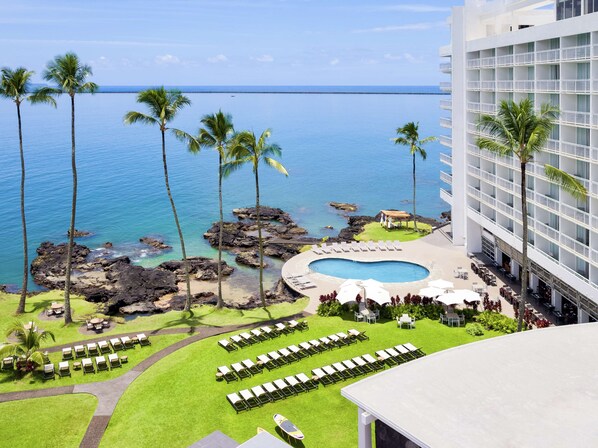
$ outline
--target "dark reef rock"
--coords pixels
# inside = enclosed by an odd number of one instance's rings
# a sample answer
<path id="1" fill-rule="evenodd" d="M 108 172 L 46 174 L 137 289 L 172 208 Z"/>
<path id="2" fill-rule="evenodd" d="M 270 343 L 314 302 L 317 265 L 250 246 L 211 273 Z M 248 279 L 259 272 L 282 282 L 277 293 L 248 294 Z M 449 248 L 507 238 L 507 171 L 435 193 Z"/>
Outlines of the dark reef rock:
<path id="1" fill-rule="evenodd" d="M 341 211 L 349 212 L 353 212 L 357 211 L 358 208 L 356 204 L 345 203 L 339 202 L 329 202 L 329 205 L 334 208 Z"/>
<path id="2" fill-rule="evenodd" d="M 348 227 L 341 229 L 338 235 L 338 240 L 343 241 L 354 241 L 354 236 L 357 235 L 363 231 L 366 224 L 377 221 L 376 217 L 366 216 L 351 216 L 348 220 Z"/>
<path id="3" fill-rule="evenodd" d="M 111 242 L 105 242 L 103 246 L 104 248 L 111 249 L 113 247 L 113 243 Z"/>
<path id="4" fill-rule="evenodd" d="M 259 253 L 251 251 L 241 252 L 236 256 L 235 261 L 240 264 L 255 268 L 259 268 L 260 264 Z M 268 267 L 265 262 L 263 268 Z"/>
<path id="5" fill-rule="evenodd" d="M 82 230 L 74 229 L 74 238 L 82 238 L 92 236 L 92 234 L 91 232 Z M 70 234 L 70 230 L 71 229 L 67 230 L 67 236 L 71 235 Z"/>
<path id="6" fill-rule="evenodd" d="M 165 244 L 162 240 L 150 237 L 143 237 L 138 240 L 142 243 L 159 250 L 171 250 L 172 246 Z"/>

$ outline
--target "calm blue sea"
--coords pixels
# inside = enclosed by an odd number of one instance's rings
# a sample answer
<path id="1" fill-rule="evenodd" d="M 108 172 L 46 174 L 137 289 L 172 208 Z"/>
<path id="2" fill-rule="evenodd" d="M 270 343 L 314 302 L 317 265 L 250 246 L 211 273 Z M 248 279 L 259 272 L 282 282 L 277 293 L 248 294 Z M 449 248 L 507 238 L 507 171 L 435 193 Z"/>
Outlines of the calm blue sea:
<path id="1" fill-rule="evenodd" d="M 324 88 L 310 88 L 320 94 L 278 93 L 188 93 L 193 105 L 182 111 L 173 126 L 195 133 L 201 116 L 221 109 L 232 115 L 237 129 L 250 129 L 258 133 L 269 127 L 273 130 L 272 140 L 283 148 L 282 161 L 290 173 L 289 178 L 265 169 L 261 172 L 262 203 L 288 210 L 299 224 L 318 236 L 333 235 L 346 224 L 343 217 L 326 205 L 330 201 L 354 202 L 360 206 L 359 213 L 374 214 L 385 208 L 410 209 L 411 188 L 411 161 L 406 148 L 395 146 L 391 141 L 398 126 L 412 120 L 419 121 L 422 135 L 440 135 L 439 95 L 433 95 L 435 88 L 371 88 L 355 88 L 355 92 L 379 94 L 348 94 L 345 86 L 332 91 L 346 94 L 326 94 Z M 124 126 L 121 118 L 129 110 L 144 110 L 135 101 L 135 93 L 83 95 L 77 97 L 77 147 L 79 178 L 79 195 L 76 228 L 93 232 L 93 237 L 79 240 L 93 249 L 110 240 L 120 253 L 127 254 L 144 265 L 153 266 L 167 259 L 180 257 L 175 228 L 163 181 L 159 130 L 141 125 Z M 71 191 L 70 156 L 70 108 L 66 98 L 60 98 L 58 108 L 25 105 L 22 112 L 27 171 L 26 201 L 31 258 L 42 241 L 64 242 L 69 222 Z M 217 218 L 217 156 L 213 150 L 205 150 L 197 155 L 189 154 L 181 143 L 169 136 L 167 146 L 172 191 L 179 211 L 190 255 L 214 256 L 215 252 L 201 236 Z M 1 101 L 0 111 L 0 284 L 20 284 L 22 242 L 19 211 L 19 165 L 16 114 L 13 102 Z M 434 143 L 428 146 L 428 160 L 418 162 L 418 213 L 436 218 L 447 206 L 439 199 L 440 143 Z M 224 183 L 224 204 L 227 219 L 232 219 L 232 208 L 254 205 L 254 186 L 252 173 L 247 169 L 232 174 Z M 174 247 L 174 251 L 154 257 L 135 243 L 143 235 L 159 235 Z M 240 272 L 252 279 L 254 272 L 243 268 Z M 325 225 L 334 225 L 335 231 L 324 230 Z M 271 278 L 280 264 L 275 263 Z M 237 92 L 248 88 L 231 88 Z"/>

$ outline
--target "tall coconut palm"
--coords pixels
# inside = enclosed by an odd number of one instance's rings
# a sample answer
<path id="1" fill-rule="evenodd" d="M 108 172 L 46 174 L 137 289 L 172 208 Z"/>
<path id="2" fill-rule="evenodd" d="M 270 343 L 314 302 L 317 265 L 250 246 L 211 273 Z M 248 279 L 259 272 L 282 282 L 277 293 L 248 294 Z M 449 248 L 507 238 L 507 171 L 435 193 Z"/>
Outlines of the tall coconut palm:
<path id="1" fill-rule="evenodd" d="M 217 151 L 219 156 L 218 179 L 219 207 L 219 229 L 218 252 L 218 264 L 217 268 L 218 286 L 217 308 L 221 308 L 224 304 L 222 293 L 222 263 L 223 215 L 222 181 L 225 176 L 223 167 L 229 156 L 229 147 L 234 131 L 232 120 L 232 116 L 219 111 L 218 113 L 204 116 L 200 122 L 205 126 L 200 129 L 196 141 L 199 145 L 199 147 L 189 146 L 190 151 L 194 152 L 198 151 L 200 147 L 209 147 Z"/>
<path id="2" fill-rule="evenodd" d="M 178 90 L 167 90 L 163 87 L 155 89 L 150 89 L 139 92 L 137 98 L 137 102 L 146 105 L 150 112 L 146 114 L 139 112 L 131 111 L 126 114 L 124 118 L 125 124 L 141 123 L 149 125 L 158 126 L 161 134 L 162 156 L 165 185 L 172 210 L 180 241 L 186 280 L 186 294 L 185 311 L 189 311 L 191 307 L 191 298 L 190 275 L 183 234 L 181 228 L 175 204 L 170 188 L 166 152 L 166 143 L 165 139 L 166 131 L 170 131 L 179 139 L 187 141 L 194 141 L 192 136 L 178 129 L 168 127 L 168 125 L 182 108 L 191 104 L 191 101 Z"/>
<path id="3" fill-rule="evenodd" d="M 267 165 L 288 177 L 287 169 L 279 162 L 271 157 L 280 157 L 281 153 L 281 148 L 276 144 L 270 144 L 267 141 L 271 135 L 271 130 L 267 129 L 257 138 L 254 132 L 244 131 L 236 135 L 230 151 L 231 160 L 225 166 L 225 171 L 233 170 L 245 164 L 250 164 L 255 176 L 256 202 L 256 221 L 258 230 L 259 252 L 260 259 L 259 266 L 259 282 L 260 296 L 264 309 L 266 306 L 263 284 L 263 245 L 260 215 L 259 165 L 262 161 Z"/>
<path id="4" fill-rule="evenodd" d="M 21 111 L 21 105 L 24 101 L 28 101 L 33 104 L 44 103 L 56 106 L 55 100 L 48 94 L 36 92 L 31 93 L 31 78 L 34 73 L 22 67 L 17 68 L 13 70 L 7 67 L 1 69 L 0 88 L 0 96 L 5 97 L 13 101 L 16 106 L 18 129 L 21 171 L 20 194 L 20 209 L 22 226 L 23 244 L 23 276 L 21 294 L 17 310 L 17 314 L 21 314 L 25 311 L 25 307 L 27 294 L 28 272 L 29 263 L 28 260 L 28 245 L 25 206 L 25 179 L 26 175 L 23 145 Z"/>
<path id="5" fill-rule="evenodd" d="M 42 95 L 53 94 L 57 95 L 64 94 L 70 96 L 71 110 L 71 157 L 72 179 L 73 188 L 72 193 L 71 215 L 68 233 L 68 239 L 65 282 L 65 324 L 72 323 L 72 314 L 70 304 L 72 257 L 75 228 L 77 193 L 76 141 L 75 136 L 75 95 L 83 93 L 95 93 L 98 87 L 96 84 L 86 80 L 93 74 L 90 66 L 82 63 L 75 53 L 71 52 L 57 56 L 49 62 L 43 74 L 45 80 L 54 84 L 54 88 L 43 88 L 38 91 Z"/>
<path id="6" fill-rule="evenodd" d="M 427 158 L 427 154 L 423 147 L 425 144 L 436 140 L 436 137 L 427 137 L 423 139 L 420 139 L 419 134 L 419 123 L 409 122 L 401 127 L 397 128 L 396 133 L 400 136 L 394 139 L 395 144 L 401 145 L 409 147 L 410 153 L 412 157 L 413 196 L 413 210 L 414 230 L 417 231 L 416 206 L 416 155 L 420 155 L 423 161 Z"/>
<path id="7" fill-rule="evenodd" d="M 53 333 L 49 331 L 45 331 L 35 327 L 35 325 L 31 325 L 27 328 L 25 323 L 16 320 L 7 330 L 6 335 L 16 337 L 17 342 L 10 342 L 0 347 L 0 357 L 17 357 L 17 366 L 20 370 L 27 371 L 33 370 L 35 366 L 44 364 L 44 355 L 40 350 L 42 343 L 48 339 L 55 341 L 55 337 Z"/>
<path id="8" fill-rule="evenodd" d="M 478 125 L 479 129 L 489 133 L 490 137 L 481 137 L 477 139 L 477 145 L 482 149 L 488 150 L 504 157 L 516 157 L 520 163 L 521 179 L 520 185 L 521 189 L 522 235 L 522 251 L 521 296 L 518 315 L 518 331 L 522 331 L 527 293 L 529 262 L 528 255 L 528 240 L 527 177 L 526 172 L 527 164 L 532 162 L 541 153 L 559 114 L 559 110 L 548 104 L 542 104 L 539 113 L 535 113 L 533 101 L 524 98 L 521 102 L 505 101 L 501 102 L 496 116 L 485 115 L 481 117 Z M 544 165 L 544 170 L 547 178 L 558 185 L 575 198 L 582 199 L 587 196 L 587 191 L 574 177 L 562 170 L 550 165 Z"/>

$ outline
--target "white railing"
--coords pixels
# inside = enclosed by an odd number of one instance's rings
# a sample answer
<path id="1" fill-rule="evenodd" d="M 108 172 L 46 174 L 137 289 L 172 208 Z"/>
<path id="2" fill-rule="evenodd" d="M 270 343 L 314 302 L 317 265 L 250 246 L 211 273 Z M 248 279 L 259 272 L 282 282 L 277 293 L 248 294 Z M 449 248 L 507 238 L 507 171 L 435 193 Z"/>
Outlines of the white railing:
<path id="1" fill-rule="evenodd" d="M 452 191 L 447 190 L 442 188 L 440 188 L 440 195 L 442 199 L 443 194 L 446 195 L 446 199 L 443 198 L 447 203 L 452 204 Z"/>
<path id="2" fill-rule="evenodd" d="M 468 81 L 467 84 L 467 89 L 470 90 L 479 90 L 480 88 L 480 81 Z"/>
<path id="3" fill-rule="evenodd" d="M 442 109 L 451 110 L 452 108 L 452 100 L 440 100 L 440 108 Z"/>
<path id="4" fill-rule="evenodd" d="M 469 133 L 478 134 L 480 133 L 476 124 L 471 122 L 467 124 L 467 130 Z"/>
<path id="5" fill-rule="evenodd" d="M 546 151 L 558 153 L 559 151 L 560 142 L 557 140 L 552 140 L 548 139 L 545 145 L 545 149 Z"/>
<path id="6" fill-rule="evenodd" d="M 440 161 L 450 166 L 452 166 L 452 156 L 449 154 L 444 153 L 440 153 Z"/>
<path id="7" fill-rule="evenodd" d="M 594 80 L 593 83 L 593 91 L 596 93 L 598 93 L 598 80 Z"/>
<path id="8" fill-rule="evenodd" d="M 442 91 L 450 92 L 452 89 L 452 83 L 450 82 L 440 82 L 439 84 Z"/>
<path id="9" fill-rule="evenodd" d="M 441 135 L 439 138 L 439 142 L 443 145 L 448 147 L 452 147 L 452 137 L 447 136 L 445 135 Z"/>
<path id="10" fill-rule="evenodd" d="M 476 167 L 472 165 L 468 165 L 468 172 L 469 174 L 477 177 L 481 177 L 481 172 L 480 168 Z"/>
<path id="11" fill-rule="evenodd" d="M 592 180 L 591 185 L 590 193 L 595 196 L 598 196 L 598 182 L 593 181 Z"/>
<path id="12" fill-rule="evenodd" d="M 590 88 L 591 81 L 588 79 L 575 79 L 573 80 L 561 80 L 561 91 L 565 92 L 578 93 L 590 93 Z"/>
<path id="13" fill-rule="evenodd" d="M 476 69 L 480 67 L 480 59 L 471 59 L 467 61 L 467 68 L 470 69 Z"/>
<path id="14" fill-rule="evenodd" d="M 592 222 L 592 227 L 593 229 L 597 229 L 598 227 L 598 216 L 592 216 L 591 220 Z"/>
<path id="15" fill-rule="evenodd" d="M 511 80 L 501 80 L 497 81 L 497 90 L 502 91 L 509 91 L 513 90 L 513 81 Z"/>
<path id="16" fill-rule="evenodd" d="M 549 209 L 558 213 L 559 211 L 559 202 L 555 200 L 539 193 L 534 195 L 534 202 Z"/>
<path id="17" fill-rule="evenodd" d="M 582 243 L 562 233 L 560 240 L 563 245 L 571 249 L 576 253 L 586 258 L 589 258 L 589 247 Z"/>
<path id="18" fill-rule="evenodd" d="M 519 81 L 514 81 L 513 86 L 514 90 L 517 91 L 533 91 L 535 87 L 535 81 L 531 80 L 517 80 Z"/>
<path id="19" fill-rule="evenodd" d="M 444 73 L 450 73 L 452 70 L 452 64 L 450 63 L 442 63 L 438 66 L 440 67 L 440 71 Z"/>
<path id="20" fill-rule="evenodd" d="M 560 80 L 540 80 L 536 81 L 536 90 L 538 91 L 549 92 L 559 92 L 560 90 Z"/>
<path id="21" fill-rule="evenodd" d="M 593 47 L 593 56 L 594 58 L 598 58 L 598 44 L 595 44 Z"/>
<path id="22" fill-rule="evenodd" d="M 541 233 L 546 236 L 547 236 L 555 242 L 559 243 L 559 232 L 546 224 L 540 222 L 536 220 L 535 221 L 535 226 L 534 226 L 536 231 Z"/>
<path id="23" fill-rule="evenodd" d="M 467 189 L 468 194 L 479 200 L 481 199 L 481 191 L 478 189 L 472 186 L 468 186 Z"/>
<path id="24" fill-rule="evenodd" d="M 482 103 L 481 102 L 480 107 L 481 112 L 488 114 L 495 114 L 497 109 L 497 106 L 494 104 L 486 103 Z"/>
<path id="25" fill-rule="evenodd" d="M 594 113 L 596 114 L 592 114 L 592 126 L 594 127 L 598 127 L 598 113 Z M 598 93 L 598 82 L 596 82 L 596 86 L 597 86 L 595 90 L 596 90 L 596 93 Z"/>
<path id="26" fill-rule="evenodd" d="M 469 101 L 468 103 L 467 101 L 467 110 L 473 112 L 479 112 L 480 110 L 480 103 L 474 102 Z"/>
<path id="27" fill-rule="evenodd" d="M 482 179 L 489 183 L 494 184 L 496 184 L 496 175 L 492 173 L 483 170 L 482 169 L 481 174 Z"/>
<path id="28" fill-rule="evenodd" d="M 503 56 L 498 56 L 496 59 L 496 65 L 501 66 L 505 66 L 514 64 L 513 63 L 513 55 L 501 55 Z"/>
<path id="29" fill-rule="evenodd" d="M 581 46 L 565 48 L 561 49 L 561 60 L 585 60 L 591 58 L 591 49 L 590 45 L 584 45 L 586 46 Z"/>
<path id="30" fill-rule="evenodd" d="M 481 195 L 481 199 L 485 204 L 490 205 L 493 209 L 496 208 L 496 203 L 497 203 L 496 199 L 491 196 L 487 194 L 482 192 Z"/>
<path id="31" fill-rule="evenodd" d="M 440 125 L 445 128 L 452 128 L 452 119 L 447 117 L 441 117 L 440 120 Z"/>
<path id="32" fill-rule="evenodd" d="M 514 214 L 512 206 L 509 205 L 499 201 L 497 201 L 497 206 L 498 210 L 502 212 L 506 215 L 512 218 Z"/>
<path id="33" fill-rule="evenodd" d="M 561 141 L 561 153 L 568 155 L 571 155 L 577 158 L 590 159 L 590 147 L 582 145 Z"/>
<path id="34" fill-rule="evenodd" d="M 562 123 L 569 123 L 579 125 L 589 126 L 591 122 L 591 114 L 588 112 L 568 111 L 564 110 L 566 111 L 561 111 L 560 118 Z"/>
<path id="35" fill-rule="evenodd" d="M 452 45 L 445 45 L 439 48 L 439 56 L 442 57 L 448 57 L 452 55 Z"/>
<path id="36" fill-rule="evenodd" d="M 558 49 L 551 49 L 553 50 L 548 50 L 538 51 L 536 54 L 536 62 L 540 63 L 553 62 L 558 62 L 560 59 L 560 50 Z"/>
<path id="37" fill-rule="evenodd" d="M 498 186 L 502 189 L 512 193 L 514 190 L 514 186 L 513 182 L 503 178 L 499 177 L 497 177 L 496 182 Z"/>
<path id="38" fill-rule="evenodd" d="M 590 222 L 590 215 L 586 212 L 578 209 L 567 204 L 563 202 L 561 205 L 561 213 L 577 221 L 589 226 Z"/>
<path id="39" fill-rule="evenodd" d="M 494 80 L 487 80 L 485 81 L 481 81 L 481 87 L 479 87 L 483 90 L 494 91 L 496 87 L 496 81 Z"/>
<path id="40" fill-rule="evenodd" d="M 515 65 L 530 65 L 534 63 L 535 59 L 535 53 L 531 52 L 527 52 L 529 53 L 515 54 L 514 57 L 514 61 Z"/>
<path id="41" fill-rule="evenodd" d="M 573 175 L 573 176 L 579 183 L 583 185 L 586 190 L 586 191 L 590 189 L 590 182 L 588 179 L 581 177 L 577 175 Z"/>
<path id="42" fill-rule="evenodd" d="M 450 185 L 452 185 L 452 175 L 443 171 L 440 171 L 440 180 Z"/>
<path id="43" fill-rule="evenodd" d="M 598 264 L 598 251 L 594 249 L 592 249 L 591 252 L 591 258 L 594 263 Z"/>
<path id="44" fill-rule="evenodd" d="M 490 68 L 494 67 L 496 62 L 496 58 L 494 57 L 486 57 L 480 59 L 480 66 L 484 68 Z"/>

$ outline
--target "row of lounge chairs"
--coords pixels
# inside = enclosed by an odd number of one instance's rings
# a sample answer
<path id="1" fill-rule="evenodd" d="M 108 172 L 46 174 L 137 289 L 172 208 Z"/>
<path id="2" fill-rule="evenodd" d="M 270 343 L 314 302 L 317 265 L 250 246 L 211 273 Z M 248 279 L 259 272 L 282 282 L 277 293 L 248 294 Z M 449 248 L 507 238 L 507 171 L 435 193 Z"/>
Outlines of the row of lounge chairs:
<path id="1" fill-rule="evenodd" d="M 372 241 L 366 242 L 356 242 L 348 243 L 346 242 L 323 244 L 319 247 L 316 245 L 312 246 L 312 252 L 318 255 L 326 254 L 339 253 L 379 251 L 377 250 L 386 251 L 395 251 L 402 250 L 399 241 L 380 241 L 376 242 Z"/>
<path id="2" fill-rule="evenodd" d="M 218 344 L 225 349 L 230 352 L 237 350 L 239 348 L 243 348 L 249 345 L 267 340 L 273 338 L 278 337 L 283 334 L 290 334 L 296 330 L 303 331 L 309 329 L 307 322 L 303 321 L 289 320 L 290 321 L 277 323 L 273 327 L 265 326 L 253 329 L 248 332 L 243 332 L 238 335 L 234 335 L 227 339 L 222 339 L 218 341 Z"/>
<path id="3" fill-rule="evenodd" d="M 338 382 L 384 369 L 385 364 L 394 365 L 405 362 L 424 356 L 424 352 L 409 343 L 376 352 L 378 359 L 369 354 L 366 354 L 311 370 L 312 378 L 303 373 L 289 376 L 270 382 L 234 393 L 228 394 L 227 399 L 237 413 L 241 411 L 259 407 L 265 404 L 297 395 L 303 392 L 307 392 L 318 389 L 318 382 L 325 386 Z M 389 352 L 395 353 L 394 358 Z M 388 356 L 387 360 L 383 356 Z"/>
<path id="4" fill-rule="evenodd" d="M 63 361 L 78 358 L 84 358 L 90 356 L 98 356 L 107 353 L 115 352 L 121 350 L 134 349 L 135 340 L 138 341 L 141 346 L 152 345 L 148 338 L 144 333 L 138 334 L 133 340 L 128 336 L 124 336 L 120 338 L 114 338 L 110 339 L 110 344 L 106 341 L 93 342 L 85 345 L 75 345 L 74 348 L 70 347 L 66 347 L 62 349 L 62 357 Z"/>
<path id="5" fill-rule="evenodd" d="M 303 274 L 301 275 L 295 275 L 286 277 L 285 280 L 289 285 L 297 289 L 301 290 L 312 289 L 318 286 L 314 283 Z"/>
<path id="6" fill-rule="evenodd" d="M 217 368 L 218 376 L 225 379 L 227 383 L 239 379 L 248 378 L 255 374 L 262 373 L 265 366 L 269 371 L 313 355 L 335 348 L 339 348 L 353 343 L 359 340 L 367 340 L 368 336 L 364 333 L 354 329 L 350 329 L 348 334 L 341 332 L 324 337 L 303 342 L 263 354 L 257 356 L 256 359 L 257 364 L 248 359 L 232 364 L 230 369 L 226 366 L 221 366 Z"/>
<path id="7" fill-rule="evenodd" d="M 119 367 L 122 367 L 120 357 L 115 353 L 110 353 L 107 358 L 103 355 L 95 357 L 95 366 L 92 358 L 83 358 L 81 361 L 81 366 L 83 374 L 92 373 L 96 373 L 96 367 L 98 371 L 105 371 Z M 56 372 L 54 363 L 50 363 L 43 366 L 43 376 L 44 380 L 55 379 Z M 58 370 L 57 372 L 60 377 L 71 376 L 70 365 L 68 361 L 62 361 L 58 363 Z"/>

